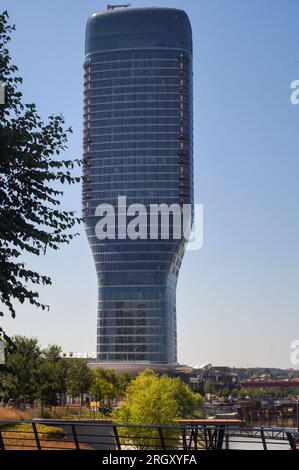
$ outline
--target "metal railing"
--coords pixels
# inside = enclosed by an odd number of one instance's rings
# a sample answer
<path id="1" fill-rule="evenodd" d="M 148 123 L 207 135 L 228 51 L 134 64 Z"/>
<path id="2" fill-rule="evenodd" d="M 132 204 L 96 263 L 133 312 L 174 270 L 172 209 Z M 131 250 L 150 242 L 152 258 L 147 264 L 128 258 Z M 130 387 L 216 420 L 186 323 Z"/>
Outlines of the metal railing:
<path id="1" fill-rule="evenodd" d="M 179 450 L 188 451 L 211 450 L 228 450 L 232 449 L 247 450 L 299 450 L 299 435 L 294 428 L 272 428 L 219 425 L 173 426 L 123 425 L 115 424 L 108 422 L 103 423 L 91 422 L 40 420 L 32 421 L 0 421 L 0 451 L 9 450 L 134 450 Z"/>

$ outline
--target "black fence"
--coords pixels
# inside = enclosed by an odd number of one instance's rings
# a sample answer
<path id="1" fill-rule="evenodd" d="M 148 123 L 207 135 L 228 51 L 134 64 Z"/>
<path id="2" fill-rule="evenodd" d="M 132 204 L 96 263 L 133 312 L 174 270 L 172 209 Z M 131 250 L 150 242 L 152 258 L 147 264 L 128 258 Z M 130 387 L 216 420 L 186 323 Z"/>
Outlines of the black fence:
<path id="1" fill-rule="evenodd" d="M 202 426 L 154 426 L 138 425 L 134 426 L 114 424 L 110 422 L 89 422 L 67 421 L 35 420 L 33 421 L 0 421 L 0 451 L 11 450 L 124 450 L 132 451 L 137 450 L 181 450 L 185 451 L 212 450 L 299 450 L 299 433 L 294 429 L 232 426 L 222 425 L 212 426 L 206 425 Z"/>

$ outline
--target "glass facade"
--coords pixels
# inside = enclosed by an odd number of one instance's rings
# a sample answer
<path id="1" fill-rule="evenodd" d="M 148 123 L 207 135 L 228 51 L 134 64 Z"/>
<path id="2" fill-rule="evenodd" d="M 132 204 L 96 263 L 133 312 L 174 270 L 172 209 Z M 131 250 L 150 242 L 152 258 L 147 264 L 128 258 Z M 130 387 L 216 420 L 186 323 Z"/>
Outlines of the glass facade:
<path id="1" fill-rule="evenodd" d="M 189 20 L 184 11 L 168 8 L 130 8 L 96 13 L 89 18 L 86 31 L 86 53 L 84 67 L 84 138 L 83 145 L 84 159 L 83 214 L 87 234 L 96 266 L 98 281 L 97 357 L 100 362 L 145 362 L 161 364 L 173 364 L 177 362 L 176 309 L 176 284 L 185 246 L 184 239 L 132 240 L 128 238 L 99 240 L 95 235 L 95 226 L 98 220 L 95 214 L 96 207 L 103 202 L 117 207 L 118 196 L 126 196 L 128 205 L 135 203 L 143 204 L 147 207 L 151 204 L 193 204 L 193 138 L 192 115 L 192 34 Z"/>

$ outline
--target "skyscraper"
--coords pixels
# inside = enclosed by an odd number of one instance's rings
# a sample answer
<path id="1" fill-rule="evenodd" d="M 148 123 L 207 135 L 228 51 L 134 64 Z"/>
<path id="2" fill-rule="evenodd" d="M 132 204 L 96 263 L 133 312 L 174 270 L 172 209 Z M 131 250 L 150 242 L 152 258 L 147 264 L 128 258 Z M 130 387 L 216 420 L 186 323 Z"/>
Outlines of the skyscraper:
<path id="1" fill-rule="evenodd" d="M 98 279 L 97 357 L 99 362 L 106 363 L 124 362 L 129 363 L 176 364 L 177 360 L 176 309 L 176 284 L 185 246 L 184 239 L 133 240 L 128 237 L 100 240 L 94 235 L 97 222 L 96 207 L 103 203 L 117 206 L 118 196 L 126 196 L 127 204 L 144 204 L 147 208 L 151 204 L 193 204 L 193 138 L 192 105 L 192 34 L 189 19 L 184 11 L 171 8 L 116 8 L 90 15 L 86 27 L 84 99 L 84 140 L 83 144 L 85 181 L 83 185 L 83 213 L 87 235 L 93 253 Z"/>

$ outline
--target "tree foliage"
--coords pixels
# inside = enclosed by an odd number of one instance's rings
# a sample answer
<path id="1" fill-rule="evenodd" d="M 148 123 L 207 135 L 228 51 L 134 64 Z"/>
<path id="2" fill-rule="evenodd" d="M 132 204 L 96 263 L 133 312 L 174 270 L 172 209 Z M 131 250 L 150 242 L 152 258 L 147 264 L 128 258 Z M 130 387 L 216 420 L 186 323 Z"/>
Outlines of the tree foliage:
<path id="1" fill-rule="evenodd" d="M 38 392 L 37 377 L 37 370 L 41 352 L 36 338 L 28 338 L 20 336 L 13 337 L 13 347 L 9 344 L 7 348 L 5 371 L 2 373 L 1 384 L 4 389 L 4 396 L 8 401 L 8 399 L 14 404 L 18 406 L 23 403 L 28 403 L 32 404 L 37 397 Z"/>
<path id="2" fill-rule="evenodd" d="M 85 360 L 81 359 L 63 357 L 61 346 L 50 345 L 44 349 L 40 347 L 37 339 L 20 336 L 14 336 L 10 342 L 6 342 L 6 363 L 0 370 L 0 401 L 3 397 L 5 402 L 17 406 L 30 404 L 32 406 L 42 405 L 42 415 L 44 407 L 49 407 L 66 404 L 67 395 L 73 399 L 81 398 L 81 403 L 85 394 L 90 394 L 93 400 L 100 402 L 109 401 L 116 399 L 120 400 L 124 396 L 126 389 L 132 378 L 130 374 L 126 373 L 119 374 L 112 370 L 98 368 L 90 369 Z"/>
<path id="3" fill-rule="evenodd" d="M 66 384 L 67 394 L 74 398 L 81 397 L 81 402 L 82 404 L 84 394 L 87 394 L 90 390 L 92 383 L 92 372 L 88 367 L 85 361 L 81 359 L 71 359 L 67 372 L 66 380 Z"/>
<path id="4" fill-rule="evenodd" d="M 147 370 L 138 375 L 136 379 L 131 382 L 126 391 L 125 399 L 113 413 L 113 418 L 117 423 L 135 425 L 163 425 L 174 426 L 177 420 L 187 415 L 187 411 L 190 407 L 203 406 L 203 400 L 201 396 L 192 392 L 190 388 L 179 379 L 173 379 L 165 375 L 160 376 L 150 370 Z M 136 437 L 131 438 L 133 444 L 140 449 L 149 448 L 154 448 L 158 445 L 160 441 L 157 429 L 147 428 L 133 430 Z M 163 430 L 165 440 L 168 440 L 168 447 L 174 445 L 179 437 L 179 431 L 175 428 L 170 428 L 167 430 Z M 128 427 L 125 434 L 130 436 L 132 432 Z"/>
<path id="5" fill-rule="evenodd" d="M 44 349 L 40 347 L 36 338 L 29 338 L 21 336 L 12 337 L 10 343 L 6 343 L 6 363 L 0 375 L 0 394 L 4 401 L 17 406 L 30 404 L 31 406 L 40 404 L 42 408 L 64 404 L 67 394 L 73 398 L 83 398 L 83 395 L 89 392 L 92 384 L 94 384 L 94 389 L 99 399 L 111 399 L 115 397 L 113 384 L 106 380 L 102 383 L 96 381 L 100 376 L 91 371 L 84 360 L 76 359 L 67 359 L 62 356 L 62 349 L 56 345 L 51 345 Z"/>
<path id="6" fill-rule="evenodd" d="M 94 400 L 100 402 L 104 400 L 109 401 L 117 398 L 120 399 L 124 397 L 127 387 L 132 380 L 132 376 L 126 372 L 122 373 L 117 373 L 113 370 L 110 370 L 101 368 L 97 368 L 92 371 L 93 376 L 91 390 L 91 395 Z"/>
<path id="7" fill-rule="evenodd" d="M 14 27 L 8 24 L 8 15 L 5 11 L 0 17 L 0 80 L 5 86 L 6 97 L 5 104 L 0 106 L 0 317 L 8 310 L 14 318 L 15 312 L 14 301 L 24 302 L 29 301 L 32 305 L 44 309 L 48 306 L 41 303 L 35 286 L 39 284 L 47 285 L 51 284 L 50 278 L 31 269 L 25 263 L 22 256 L 25 252 L 36 255 L 44 254 L 48 248 L 56 250 L 63 244 L 68 243 L 76 235 L 73 231 L 75 224 L 79 221 L 74 211 L 64 211 L 59 208 L 63 192 L 60 185 L 67 183 L 71 184 L 81 181 L 80 177 L 73 176 L 74 166 L 81 163 L 77 160 L 64 160 L 60 155 L 66 150 L 68 137 L 71 132 L 71 128 L 66 128 L 63 115 L 51 115 L 45 123 L 39 115 L 35 104 L 24 104 L 20 87 L 22 80 L 17 74 L 18 68 L 12 64 L 8 47 Z"/>
<path id="8" fill-rule="evenodd" d="M 99 374 L 97 370 L 93 372 L 93 378 L 91 388 L 91 394 L 94 400 L 98 402 L 102 402 L 104 400 L 111 400 L 116 397 L 115 396 L 115 389 L 113 384 L 100 374 Z"/>
<path id="9" fill-rule="evenodd" d="M 215 388 L 213 380 L 209 378 L 210 379 L 207 379 L 204 385 L 204 393 L 206 394 L 211 393 L 209 394 L 214 394 L 215 392 Z"/>
<path id="10" fill-rule="evenodd" d="M 37 397 L 40 400 L 42 407 L 47 406 L 55 406 L 62 403 L 63 398 L 66 394 L 66 380 L 68 365 L 67 360 L 62 358 L 61 355 L 62 349 L 58 346 L 52 345 L 40 352 L 42 353 L 38 364 L 37 371 L 38 392 Z"/>
<path id="11" fill-rule="evenodd" d="M 22 336 L 17 336 L 12 338 L 12 343 L 7 344 L 6 353 L 6 363 L 4 369 L 0 375 L 0 389 L 5 400 L 17 406 L 24 404 L 34 405 L 35 400 L 40 400 L 42 406 L 52 406 L 57 405 L 60 399 L 66 392 L 66 372 L 68 365 L 67 360 L 61 357 L 61 347 L 53 345 L 45 349 L 41 349 L 36 338 L 29 338 Z"/>

